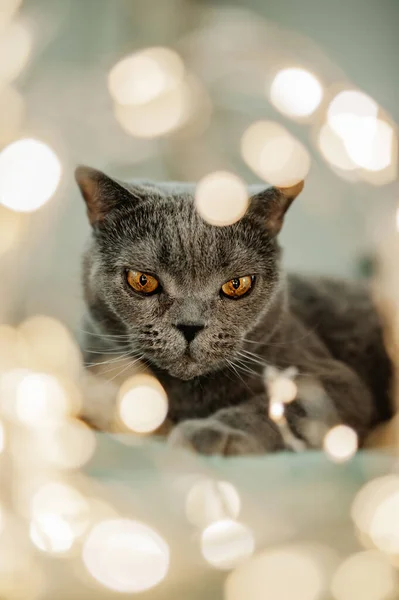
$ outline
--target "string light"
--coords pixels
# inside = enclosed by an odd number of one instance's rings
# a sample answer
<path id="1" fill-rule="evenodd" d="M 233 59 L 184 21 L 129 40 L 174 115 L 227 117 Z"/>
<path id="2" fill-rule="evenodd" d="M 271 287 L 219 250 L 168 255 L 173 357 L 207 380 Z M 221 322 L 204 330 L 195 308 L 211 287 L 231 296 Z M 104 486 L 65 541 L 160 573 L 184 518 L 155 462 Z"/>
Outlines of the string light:
<path id="1" fill-rule="evenodd" d="M 244 133 L 241 140 L 241 152 L 244 160 L 251 169 L 260 177 L 271 184 L 283 187 L 290 187 L 304 180 L 310 169 L 310 157 L 308 152 L 302 144 L 295 138 L 281 125 L 275 122 L 267 121 L 259 121 L 252 124 Z"/>
<path id="2" fill-rule="evenodd" d="M 122 421 L 130 430 L 139 433 L 151 433 L 162 425 L 167 415 L 168 409 L 167 395 L 158 380 L 151 376 L 147 375 L 137 375 L 127 380 L 120 389 L 119 396 L 119 414 Z"/>
<path id="3" fill-rule="evenodd" d="M 247 210 L 249 201 L 247 188 L 242 180 L 232 173 L 226 172 L 216 172 L 206 176 L 197 183 L 195 195 L 195 201 L 196 209 L 204 220 L 213 225 L 222 226 L 230 225 L 241 219 Z"/>
<path id="4" fill-rule="evenodd" d="M 288 68 L 278 72 L 272 83 L 270 91 L 270 99 L 273 105 L 282 113 L 290 117 L 297 117 L 301 118 L 310 116 L 320 105 L 323 95 L 323 90 L 321 85 L 317 78 L 310 72 L 300 68 Z"/>
<path id="5" fill-rule="evenodd" d="M 142 523 L 126 519 L 116 519 L 102 522 L 94 527 L 84 544 L 83 551 L 83 561 L 91 576 L 104 586 L 115 591 L 125 593 L 135 593 L 142 592 L 156 586 L 166 577 L 169 567 L 169 547 L 159 534 L 149 527 Z"/>
<path id="6" fill-rule="evenodd" d="M 51 148 L 42 142 L 32 139 L 22 139 L 8 145 L 0 154 L 0 203 L 9 208 L 16 211 L 27 212 L 35 211 L 46 203 L 55 193 L 61 178 L 61 165 L 56 155 Z"/>
<path id="7" fill-rule="evenodd" d="M 240 511 L 240 497 L 235 487 L 230 483 L 226 481 L 217 481 L 210 479 L 204 478 L 193 484 L 188 493 L 186 499 L 186 516 L 190 523 L 199 527 L 205 527 L 213 522 L 227 517 L 233 519 L 238 518 Z"/>
<path id="8" fill-rule="evenodd" d="M 250 529 L 244 525 L 231 519 L 223 519 L 211 524 L 202 532 L 201 541 L 201 551 L 203 556 L 206 561 L 217 569 L 228 570 L 233 568 L 253 554 L 255 547 L 255 543 L 253 535 Z"/>
<path id="9" fill-rule="evenodd" d="M 328 431 L 324 439 L 323 445 L 325 451 L 331 460 L 338 463 L 346 461 L 353 457 L 357 450 L 358 446 L 358 438 L 356 432 L 348 426 L 344 425 L 338 425 Z"/>

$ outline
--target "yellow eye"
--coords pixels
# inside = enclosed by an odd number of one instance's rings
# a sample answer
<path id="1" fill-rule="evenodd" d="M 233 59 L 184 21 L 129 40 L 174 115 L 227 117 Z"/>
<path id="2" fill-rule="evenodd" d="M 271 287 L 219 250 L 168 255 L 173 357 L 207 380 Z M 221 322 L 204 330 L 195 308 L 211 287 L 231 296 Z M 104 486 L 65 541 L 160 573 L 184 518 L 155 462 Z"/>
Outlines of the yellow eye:
<path id="1" fill-rule="evenodd" d="M 254 276 L 244 276 L 239 278 L 235 278 L 227 282 L 222 286 L 221 290 L 224 295 L 230 298 L 239 298 L 243 296 L 250 291 L 253 285 L 255 278 Z"/>
<path id="2" fill-rule="evenodd" d="M 146 273 L 138 272 L 139 271 L 127 270 L 127 281 L 131 288 L 136 291 L 145 294 L 151 294 L 155 292 L 159 287 L 159 283 L 157 279 L 153 276 Z"/>

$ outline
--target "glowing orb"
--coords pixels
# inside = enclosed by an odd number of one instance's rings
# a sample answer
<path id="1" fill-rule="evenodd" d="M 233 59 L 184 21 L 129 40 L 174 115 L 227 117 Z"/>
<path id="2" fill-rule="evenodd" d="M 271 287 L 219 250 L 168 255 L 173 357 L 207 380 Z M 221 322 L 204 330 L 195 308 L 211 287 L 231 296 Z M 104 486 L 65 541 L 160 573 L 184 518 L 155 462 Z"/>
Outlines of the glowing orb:
<path id="1" fill-rule="evenodd" d="M 201 551 L 205 560 L 217 569 L 228 570 L 233 568 L 253 554 L 255 547 L 255 542 L 251 530 L 242 524 L 231 519 L 224 519 L 211 524 L 203 532 L 201 538 Z"/>
<path id="2" fill-rule="evenodd" d="M 184 65 L 177 53 L 170 49 L 161 47 L 154 47 L 142 50 L 127 57 L 118 62 L 111 70 L 108 78 L 109 90 L 115 101 L 121 105 L 139 105 L 147 103 L 177 86 L 184 77 Z"/>
<path id="3" fill-rule="evenodd" d="M 23 24 L 15 21 L 7 26 L 1 33 L 0 40 L 0 83 L 13 81 L 21 72 L 27 64 L 31 50 L 32 44 L 31 36 Z"/>
<path id="4" fill-rule="evenodd" d="M 204 220 L 213 225 L 222 226 L 230 225 L 236 222 L 243 217 L 248 207 L 249 199 L 247 189 L 243 181 L 238 177 L 232 173 L 226 172 L 216 172 L 206 176 L 198 182 L 195 194 L 195 204 L 198 212 Z"/>
<path id="5" fill-rule="evenodd" d="M 71 549 L 75 538 L 71 527 L 67 521 L 57 514 L 50 514 L 46 515 L 40 515 L 38 518 L 31 522 L 29 531 L 31 540 L 37 548 L 43 551 L 51 553 L 61 553 L 66 552 Z"/>
<path id="6" fill-rule="evenodd" d="M 356 119 L 370 118 L 375 119 L 378 113 L 378 105 L 373 99 L 364 93 L 356 90 L 345 90 L 336 95 L 329 105 L 327 115 L 327 119 L 330 126 L 338 135 L 344 139 L 347 135 L 349 130 L 356 125 Z"/>
<path id="7" fill-rule="evenodd" d="M 16 392 L 16 412 L 17 416 L 21 422 L 27 425 L 35 427 L 43 426 L 48 422 L 60 419 L 66 415 L 68 408 L 68 400 L 62 388 L 56 378 L 46 374 L 32 373 L 28 373 L 22 378 L 18 384 Z"/>
<path id="8" fill-rule="evenodd" d="M 188 520 L 193 524 L 199 527 L 204 527 L 215 521 L 225 518 L 235 519 L 239 516 L 240 508 L 240 498 L 236 489 L 231 483 L 224 481 L 215 481 L 211 479 L 201 479 L 192 486 L 187 495 L 186 502 L 186 515 Z"/>
<path id="9" fill-rule="evenodd" d="M 319 106 L 323 96 L 323 90 L 321 84 L 313 74 L 301 68 L 288 68 L 278 72 L 272 83 L 270 93 L 270 98 L 273 105 L 282 113 L 291 117 L 306 117 L 312 114 Z"/>
<path id="10" fill-rule="evenodd" d="M 167 415 L 168 409 L 168 402 L 166 393 L 159 382 L 153 377 L 146 375 L 137 375 L 127 380 L 120 389 L 119 396 L 119 415 L 124 424 L 130 429 L 138 433 L 149 433 L 157 429 L 164 421 Z"/>
<path id="11" fill-rule="evenodd" d="M 169 548 L 165 541 L 151 528 L 141 523 L 126 519 L 116 519 L 102 522 L 93 528 L 86 541 L 83 548 L 83 561 L 91 576 L 104 586 L 117 592 L 134 593 L 145 591 L 159 584 L 165 577 L 169 568 Z"/>
<path id="12" fill-rule="evenodd" d="M 351 555 L 341 564 L 334 575 L 331 585 L 331 590 L 334 600 L 353 600 L 357 598 L 364 600 L 384 600 L 388 598 L 394 597 L 394 592 L 397 591 L 397 580 L 395 571 L 383 554 L 377 551 L 366 551 Z"/>
<path id="13" fill-rule="evenodd" d="M 271 419 L 275 421 L 279 421 L 283 418 L 284 414 L 284 404 L 280 402 L 272 401 L 271 401 L 269 409 L 269 415 Z"/>
<path id="14" fill-rule="evenodd" d="M 35 211 L 46 203 L 53 195 L 56 190 L 61 178 L 61 165 L 53 150 L 43 143 L 33 139 L 21 139 L 7 146 L 0 154 L 0 203 L 13 210 L 23 212 Z"/>
<path id="15" fill-rule="evenodd" d="M 267 121 L 259 121 L 252 124 L 244 133 L 241 140 L 241 152 L 244 160 L 249 167 L 260 177 L 271 184 L 282 187 L 291 187 L 304 180 L 310 168 L 310 157 L 308 152 L 302 144 L 295 138 L 281 125 L 275 122 Z"/>
<path id="16" fill-rule="evenodd" d="M 324 449 L 328 456 L 335 462 L 344 462 L 353 457 L 357 450 L 358 446 L 358 438 L 356 432 L 351 428 L 345 425 L 338 425 L 329 430 L 326 435 L 323 442 Z"/>

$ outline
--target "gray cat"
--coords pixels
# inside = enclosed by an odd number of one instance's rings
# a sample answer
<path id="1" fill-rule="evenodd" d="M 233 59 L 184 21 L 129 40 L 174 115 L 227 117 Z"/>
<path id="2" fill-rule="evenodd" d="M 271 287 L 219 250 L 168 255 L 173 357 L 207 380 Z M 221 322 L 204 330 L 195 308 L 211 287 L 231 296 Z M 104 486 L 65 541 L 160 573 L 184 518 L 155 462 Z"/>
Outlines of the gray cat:
<path id="1" fill-rule="evenodd" d="M 166 390 L 169 400 L 169 419 L 174 425 L 168 441 L 208 454 L 260 453 L 291 448 L 278 425 L 268 417 L 269 398 L 265 389 L 264 372 L 266 364 L 282 369 L 294 366 L 297 370 L 297 398 L 286 406 L 285 413 L 291 436 L 307 447 L 320 447 L 326 431 L 335 424 L 344 423 L 355 429 L 361 444 L 371 427 L 390 417 L 391 366 L 384 347 L 380 322 L 367 290 L 363 285 L 334 280 L 286 276 L 281 266 L 281 251 L 277 238 L 286 211 L 304 184 L 288 189 L 249 187 L 250 205 L 244 217 L 232 226 L 218 227 L 206 223 L 197 213 L 194 204 L 194 186 L 189 184 L 141 182 L 130 184 L 116 181 L 93 169 L 81 167 L 76 170 L 76 178 L 86 203 L 93 234 L 84 259 L 84 286 L 87 305 L 85 356 L 87 362 L 95 362 L 99 352 L 120 352 L 140 359 L 151 368 Z"/>

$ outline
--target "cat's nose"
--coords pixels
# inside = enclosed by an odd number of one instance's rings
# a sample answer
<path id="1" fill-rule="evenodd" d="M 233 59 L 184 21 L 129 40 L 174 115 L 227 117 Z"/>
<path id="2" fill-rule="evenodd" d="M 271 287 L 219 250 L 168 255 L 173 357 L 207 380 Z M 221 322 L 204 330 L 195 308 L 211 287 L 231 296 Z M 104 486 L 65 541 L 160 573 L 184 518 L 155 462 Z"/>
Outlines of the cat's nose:
<path id="1" fill-rule="evenodd" d="M 189 343 L 194 339 L 198 332 L 199 332 L 204 329 L 204 325 L 200 324 L 193 324 L 177 323 L 176 327 L 184 336 L 187 342 Z"/>

